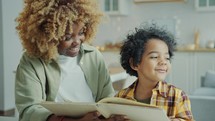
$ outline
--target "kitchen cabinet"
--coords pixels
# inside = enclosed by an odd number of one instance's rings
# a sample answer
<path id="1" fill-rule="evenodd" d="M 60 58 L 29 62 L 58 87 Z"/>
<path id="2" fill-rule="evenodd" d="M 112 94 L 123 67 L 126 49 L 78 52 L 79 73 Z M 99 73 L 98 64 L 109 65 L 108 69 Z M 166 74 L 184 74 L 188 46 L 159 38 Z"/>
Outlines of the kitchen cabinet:
<path id="1" fill-rule="evenodd" d="M 123 88 L 126 80 L 128 77 L 129 76 L 121 66 L 119 58 L 120 57 L 119 55 L 119 51 L 106 51 L 102 52 L 103 57 L 104 55 L 104 60 L 106 65 L 108 68 L 110 75 L 111 81 L 112 79 L 113 88 L 114 88 L 116 92 Z"/>
<path id="2" fill-rule="evenodd" d="M 129 11 L 128 12 L 129 8 L 128 9 L 129 5 L 129 0 L 102 0 L 100 1 L 102 6 L 103 11 L 109 15 L 128 15 Z"/>
<path id="3" fill-rule="evenodd" d="M 137 3 L 140 2 L 177 2 L 186 1 L 184 0 L 135 0 L 133 1 Z"/>
<path id="4" fill-rule="evenodd" d="M 215 11 L 215 0 L 195 0 L 195 7 L 197 11 Z"/>
<path id="5" fill-rule="evenodd" d="M 122 89 L 123 89 L 123 87 L 125 83 L 125 82 L 128 77 L 129 76 L 121 66 L 117 67 L 110 67 L 108 68 L 110 75 L 110 76 L 112 83 L 113 87 L 116 92 Z"/>
<path id="6" fill-rule="evenodd" d="M 193 91 L 201 86 L 201 77 L 205 75 L 206 71 L 211 70 L 215 70 L 215 52 L 211 51 L 205 52 L 207 51 L 201 51 L 203 52 L 197 51 L 177 51 L 173 57 L 172 64 L 172 69 L 170 74 L 167 78 L 167 82 L 168 82 L 184 90 L 186 93 L 191 94 Z"/>

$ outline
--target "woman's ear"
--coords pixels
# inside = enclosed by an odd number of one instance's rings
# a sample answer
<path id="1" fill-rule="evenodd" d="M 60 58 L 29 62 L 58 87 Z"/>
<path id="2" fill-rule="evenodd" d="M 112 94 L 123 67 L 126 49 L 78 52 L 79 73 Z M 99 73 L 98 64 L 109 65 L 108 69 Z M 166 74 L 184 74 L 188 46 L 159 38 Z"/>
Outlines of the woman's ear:
<path id="1" fill-rule="evenodd" d="M 130 58 L 129 61 L 130 66 L 132 69 L 137 71 L 137 65 L 134 65 L 133 58 Z"/>

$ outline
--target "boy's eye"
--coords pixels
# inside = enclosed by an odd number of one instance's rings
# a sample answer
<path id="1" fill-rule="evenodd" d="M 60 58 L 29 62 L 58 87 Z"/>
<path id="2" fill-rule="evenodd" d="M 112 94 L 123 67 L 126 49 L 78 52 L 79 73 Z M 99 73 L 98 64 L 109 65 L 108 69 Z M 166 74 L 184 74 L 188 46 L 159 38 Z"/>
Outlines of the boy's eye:
<path id="1" fill-rule="evenodd" d="M 159 57 L 155 56 L 152 56 L 149 58 L 153 59 L 157 59 Z"/>
<path id="2" fill-rule="evenodd" d="M 171 59 L 170 58 L 166 58 L 167 61 L 171 61 Z"/>

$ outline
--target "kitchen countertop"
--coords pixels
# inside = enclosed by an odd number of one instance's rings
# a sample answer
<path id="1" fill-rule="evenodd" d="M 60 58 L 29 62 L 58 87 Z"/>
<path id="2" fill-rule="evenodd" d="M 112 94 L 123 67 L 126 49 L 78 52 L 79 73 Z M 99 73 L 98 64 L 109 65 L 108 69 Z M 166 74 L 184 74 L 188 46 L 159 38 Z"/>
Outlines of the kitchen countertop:
<path id="1" fill-rule="evenodd" d="M 177 48 L 176 51 L 179 52 L 215 52 L 215 48 L 201 48 L 193 49 L 181 48 Z M 119 52 L 120 50 L 120 48 L 103 48 L 101 49 L 97 48 L 102 52 Z"/>
<path id="2" fill-rule="evenodd" d="M 203 48 L 191 49 L 181 48 L 177 48 L 177 50 L 175 51 L 182 52 L 215 52 L 215 48 Z"/>
<path id="3" fill-rule="evenodd" d="M 110 67 L 108 68 L 112 82 L 120 81 L 121 80 L 125 80 L 128 76 L 128 75 L 122 67 Z"/>

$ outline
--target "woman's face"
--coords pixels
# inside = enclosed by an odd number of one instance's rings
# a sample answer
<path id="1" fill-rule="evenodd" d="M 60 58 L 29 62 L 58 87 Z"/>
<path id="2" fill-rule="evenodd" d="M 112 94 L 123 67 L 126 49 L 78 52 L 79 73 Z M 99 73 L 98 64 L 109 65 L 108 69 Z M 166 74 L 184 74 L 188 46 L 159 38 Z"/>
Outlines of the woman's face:
<path id="1" fill-rule="evenodd" d="M 73 31 L 72 33 L 69 33 L 69 27 L 67 27 L 65 35 L 63 38 L 63 39 L 58 46 L 58 51 L 60 55 L 63 55 L 73 57 L 77 56 L 80 50 L 81 43 L 85 40 L 84 25 L 83 23 L 78 23 L 80 24 L 74 23 L 72 27 Z"/>
<path id="2" fill-rule="evenodd" d="M 170 60 L 170 56 L 168 52 L 168 47 L 165 42 L 162 41 L 158 39 L 150 39 L 146 44 L 145 52 L 144 53 L 142 57 L 141 63 L 137 65 L 137 66 L 133 69 L 137 71 L 139 80 L 144 80 L 148 81 L 153 82 L 163 81 L 166 77 L 169 72 L 171 67 Z"/>

